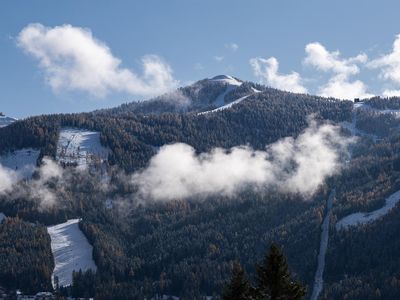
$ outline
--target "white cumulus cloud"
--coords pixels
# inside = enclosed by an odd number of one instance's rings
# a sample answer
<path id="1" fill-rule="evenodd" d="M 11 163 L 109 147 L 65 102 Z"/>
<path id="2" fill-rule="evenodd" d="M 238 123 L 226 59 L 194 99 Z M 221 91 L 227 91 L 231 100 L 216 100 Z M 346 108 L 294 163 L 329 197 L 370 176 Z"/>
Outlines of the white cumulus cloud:
<path id="1" fill-rule="evenodd" d="M 371 68 L 376 69 L 380 69 L 380 77 L 383 79 L 388 80 L 397 85 L 400 85 L 400 34 L 398 34 L 395 39 L 392 50 L 391 52 L 376 59 L 371 61 L 368 65 Z M 387 90 L 382 91 L 384 96 L 400 96 L 399 90 Z"/>
<path id="2" fill-rule="evenodd" d="M 255 76 L 259 78 L 263 82 L 269 86 L 287 91 L 298 93 L 306 93 L 307 89 L 302 85 L 302 80 L 300 76 L 297 72 L 293 72 L 285 75 L 278 72 L 279 66 L 279 62 L 275 57 L 271 57 L 267 59 L 258 57 L 250 59 L 250 64 L 252 67 Z"/>
<path id="3" fill-rule="evenodd" d="M 39 60 L 40 67 L 44 70 L 46 81 L 54 91 L 65 90 L 75 90 L 87 92 L 97 97 L 101 97 L 112 91 L 141 95 L 153 95 L 165 92 L 177 86 L 178 82 L 173 77 L 171 67 L 158 56 L 150 55 L 142 58 L 143 75 L 139 76 L 134 72 L 121 66 L 121 60 L 113 55 L 108 46 L 94 37 L 89 29 L 72 26 L 68 24 L 54 27 L 46 27 L 41 24 L 30 24 L 21 31 L 17 38 L 17 43 L 25 52 Z"/>
<path id="4" fill-rule="evenodd" d="M 325 47 L 318 42 L 307 44 L 305 50 L 307 55 L 304 61 L 305 63 L 313 66 L 320 70 L 325 71 L 331 71 L 338 74 L 354 75 L 359 73 L 359 68 L 356 63 L 365 63 L 368 59 L 365 54 L 361 54 L 357 56 L 348 59 L 344 59 L 340 58 L 340 51 L 328 52 Z"/>
<path id="5" fill-rule="evenodd" d="M 239 146 L 228 150 L 217 148 L 207 153 L 197 154 L 191 146 L 181 143 L 163 146 L 151 160 L 147 168 L 133 175 L 133 183 L 137 185 L 142 196 L 156 200 L 166 200 L 181 199 L 196 196 L 221 195 L 232 196 L 246 187 L 256 189 L 275 188 L 284 192 L 299 193 L 305 196 L 311 196 L 324 181 L 328 177 L 338 172 L 341 166 L 340 153 L 345 150 L 352 139 L 341 136 L 338 127 L 328 124 L 318 126 L 315 121 L 310 121 L 309 127 L 295 139 L 290 137 L 281 140 L 267 147 L 265 151 L 257 151 L 245 146 Z"/>
<path id="6" fill-rule="evenodd" d="M 0 194 L 4 193 L 11 190 L 14 184 L 20 179 L 18 173 L 13 170 L 3 167 L 0 163 Z"/>
<path id="7" fill-rule="evenodd" d="M 383 96 L 386 97 L 399 97 L 400 95 L 400 90 L 391 89 L 387 89 L 383 91 Z"/>
<path id="8" fill-rule="evenodd" d="M 231 50 L 232 52 L 236 52 L 239 48 L 238 44 L 236 43 L 227 43 L 229 44 L 225 44 L 225 46 L 226 48 Z"/>
<path id="9" fill-rule="evenodd" d="M 359 80 L 351 81 L 348 80 L 348 77 L 342 74 L 338 74 L 340 75 L 333 76 L 326 84 L 321 86 L 318 90 L 318 95 L 326 97 L 332 97 L 340 99 L 366 98 L 369 98 L 373 96 L 373 94 L 367 93 L 367 86 L 363 82 Z"/>
<path id="10" fill-rule="evenodd" d="M 364 98 L 372 97 L 373 95 L 367 92 L 368 86 L 360 80 L 351 81 L 349 77 L 358 74 L 360 71 L 359 64 L 364 64 L 367 62 L 368 58 L 366 54 L 362 54 L 346 59 L 340 57 L 340 52 L 338 51 L 329 52 L 323 45 L 317 42 L 309 44 L 305 46 L 306 56 L 304 60 L 304 64 L 314 67 L 319 71 L 328 72 L 333 74 L 327 83 L 319 87 L 318 92 L 319 95 L 327 97 L 333 97 L 341 99 Z"/>

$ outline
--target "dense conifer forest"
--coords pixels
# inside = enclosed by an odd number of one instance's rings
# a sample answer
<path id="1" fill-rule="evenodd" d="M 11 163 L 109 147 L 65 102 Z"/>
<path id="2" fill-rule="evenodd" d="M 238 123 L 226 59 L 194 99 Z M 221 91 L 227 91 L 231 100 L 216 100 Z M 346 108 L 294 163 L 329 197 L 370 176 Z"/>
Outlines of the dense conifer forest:
<path id="1" fill-rule="evenodd" d="M 304 283 L 309 293 L 312 286 L 317 263 L 321 225 L 329 192 L 335 185 L 337 189 L 331 224 L 331 238 L 327 254 L 326 282 L 323 296 L 327 299 L 397 299 L 400 279 L 399 268 L 398 208 L 377 222 L 345 231 L 335 231 L 334 222 L 344 216 L 360 210 L 370 211 L 383 206 L 384 198 L 400 188 L 400 135 L 398 129 L 400 123 L 395 116 L 366 111 L 358 114 L 358 128 L 369 134 L 360 137 L 354 147 L 352 160 L 341 173 L 327 180 L 312 197 L 305 199 L 302 195 L 282 193 L 276 190 L 258 193 L 253 190 L 244 190 L 233 197 L 217 195 L 164 202 L 143 203 L 136 198 L 134 188 L 126 182 L 130 173 L 140 170 L 148 165 L 150 159 L 162 145 L 180 142 L 193 146 L 198 153 L 208 151 L 216 147 L 229 148 L 239 145 L 247 145 L 259 150 L 284 137 L 299 135 L 307 126 L 310 114 L 319 122 L 339 123 L 352 120 L 352 102 L 295 94 L 246 83 L 228 99 L 236 99 L 255 87 L 259 91 L 228 110 L 198 115 L 199 111 L 214 108 L 205 99 L 221 92 L 219 86 L 204 91 L 205 95 L 193 94 L 193 90 L 181 89 L 178 93 L 196 100 L 192 106 L 177 106 L 166 96 L 147 102 L 127 104 L 117 108 L 90 113 L 47 115 L 28 118 L 0 129 L 0 154 L 26 147 L 38 148 L 41 152 L 38 162 L 45 156 L 55 157 L 60 127 L 75 127 L 100 131 L 102 144 L 111 150 L 108 159 L 108 172 L 111 189 L 103 189 L 99 174 L 67 168 L 69 181 L 59 189 L 56 182 L 48 186 L 57 196 L 59 205 L 43 211 L 27 194 L 9 192 L 0 194 L 0 211 L 11 217 L 0 225 L 0 285 L 12 289 L 20 288 L 29 293 L 50 288 L 50 278 L 53 267 L 49 238 L 43 225 L 57 224 L 71 218 L 82 218 L 79 226 L 93 246 L 93 256 L 98 268 L 97 272 L 74 272 L 74 285 L 70 289 L 59 288 L 59 294 L 87 297 L 94 296 L 98 299 L 141 299 L 159 294 L 179 296 L 183 299 L 198 299 L 202 296 L 221 295 L 238 261 L 250 278 L 257 273 L 255 262 L 261 261 L 274 240 L 283 248 L 294 279 Z M 396 108 L 397 100 L 371 99 L 368 104 L 376 108 Z M 107 208 L 105 204 L 106 199 L 113 199 L 113 208 Z M 21 191 L 30 183 L 24 181 L 19 183 Z"/>

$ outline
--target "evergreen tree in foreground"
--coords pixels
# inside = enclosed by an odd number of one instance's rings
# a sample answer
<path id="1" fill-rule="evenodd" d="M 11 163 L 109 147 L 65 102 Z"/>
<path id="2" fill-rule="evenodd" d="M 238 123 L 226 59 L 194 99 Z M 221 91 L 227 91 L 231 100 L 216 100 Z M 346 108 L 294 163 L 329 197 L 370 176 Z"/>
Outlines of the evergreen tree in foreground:
<path id="1" fill-rule="evenodd" d="M 303 298 L 306 293 L 306 289 L 301 283 L 294 281 L 291 277 L 291 273 L 288 268 L 287 260 L 279 247 L 273 243 L 270 248 L 270 252 L 265 257 L 261 265 L 257 265 L 257 281 L 258 285 L 256 289 L 256 293 L 257 299 L 286 300 L 299 300 Z"/>
<path id="2" fill-rule="evenodd" d="M 245 272 L 239 263 L 236 261 L 233 267 L 232 277 L 230 281 L 225 288 L 222 295 L 222 300 L 235 300 L 250 299 L 251 287 L 247 279 Z"/>
<path id="3" fill-rule="evenodd" d="M 301 283 L 294 281 L 288 268 L 287 260 L 279 247 L 273 243 L 261 264 L 257 266 L 257 286 L 254 288 L 250 285 L 246 278 L 244 271 L 239 264 L 234 266 L 232 277 L 229 283 L 226 287 L 222 297 L 223 300 L 233 299 L 244 300 L 302 300 L 306 293 L 306 289 Z"/>

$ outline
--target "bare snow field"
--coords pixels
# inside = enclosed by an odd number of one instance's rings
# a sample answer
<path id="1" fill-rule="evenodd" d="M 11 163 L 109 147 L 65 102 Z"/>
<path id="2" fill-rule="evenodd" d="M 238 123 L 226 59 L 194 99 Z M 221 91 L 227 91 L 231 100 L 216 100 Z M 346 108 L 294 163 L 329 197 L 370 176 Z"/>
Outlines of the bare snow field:
<path id="1" fill-rule="evenodd" d="M 73 270 L 79 271 L 80 270 L 85 271 L 89 269 L 96 270 L 96 266 L 92 256 L 93 248 L 79 228 L 78 223 L 80 219 L 73 219 L 61 224 L 47 227 L 47 229 L 51 239 L 51 247 L 55 263 L 55 268 L 52 277 L 53 286 L 55 276 L 57 276 L 59 281 L 59 285 L 67 286 L 72 284 L 72 274 Z"/>
<path id="2" fill-rule="evenodd" d="M 79 167 L 85 167 L 95 161 L 103 162 L 108 159 L 109 150 L 100 144 L 100 134 L 101 133 L 82 129 L 72 128 L 65 128 L 60 131 L 59 141 L 58 142 L 56 159 L 61 163 L 70 164 L 75 164 Z"/>
<path id="3" fill-rule="evenodd" d="M 37 166 L 37 160 L 41 151 L 35 149 L 29 148 L 18 150 L 10 152 L 4 155 L 0 155 L 0 164 L 4 167 L 11 169 L 18 172 L 21 177 L 26 179 L 30 179 Z"/>
<path id="4" fill-rule="evenodd" d="M 351 214 L 343 218 L 336 223 L 336 230 L 345 230 L 352 226 L 355 226 L 369 223 L 375 221 L 384 216 L 392 210 L 397 204 L 400 200 L 400 190 L 390 195 L 387 199 L 386 197 L 385 205 L 379 209 L 368 213 L 359 212 Z"/>

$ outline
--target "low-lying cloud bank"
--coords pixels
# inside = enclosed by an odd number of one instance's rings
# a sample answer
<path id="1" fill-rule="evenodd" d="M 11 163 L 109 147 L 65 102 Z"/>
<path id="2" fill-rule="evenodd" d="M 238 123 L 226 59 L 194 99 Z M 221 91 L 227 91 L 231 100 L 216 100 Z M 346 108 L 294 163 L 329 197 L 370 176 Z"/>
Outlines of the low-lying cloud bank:
<path id="1" fill-rule="evenodd" d="M 247 146 L 239 146 L 228 150 L 217 148 L 207 153 L 197 154 L 194 148 L 186 144 L 179 143 L 162 147 L 158 153 L 152 158 L 147 168 L 133 175 L 132 181 L 137 186 L 142 197 L 159 201 L 165 201 L 193 197 L 213 195 L 233 196 L 245 188 L 259 189 L 274 188 L 286 193 L 299 193 L 306 197 L 311 196 L 325 180 L 328 177 L 338 173 L 342 166 L 341 155 L 352 141 L 352 138 L 341 136 L 338 127 L 330 124 L 318 125 L 315 121 L 311 120 L 308 128 L 295 139 L 290 137 L 278 141 L 266 147 L 265 151 L 256 151 Z"/>
<path id="2" fill-rule="evenodd" d="M 198 198 L 204 199 L 209 196 L 218 196 L 233 197 L 245 189 L 250 189 L 256 192 L 263 192 L 270 190 L 300 195 L 309 200 L 327 178 L 338 173 L 341 169 L 345 153 L 353 138 L 342 136 L 339 127 L 331 124 L 319 124 L 310 118 L 309 125 L 297 138 L 287 137 L 267 146 L 263 151 L 255 150 L 248 146 L 239 146 L 228 149 L 216 148 L 206 153 L 197 154 L 194 148 L 186 144 L 178 143 L 161 147 L 158 153 L 151 158 L 148 167 L 131 175 L 127 175 L 120 171 L 113 169 L 113 184 L 108 176 L 106 180 L 101 176 L 91 176 L 86 170 L 64 169 L 56 162 L 48 158 L 44 158 L 41 165 L 36 171 L 32 179 L 28 181 L 20 181 L 23 177 L 16 171 L 0 166 L 0 196 L 8 200 L 23 199 L 35 202 L 39 210 L 56 208 L 66 201 L 73 201 L 73 190 L 76 190 L 77 177 L 87 179 L 86 186 L 96 186 L 96 191 L 103 197 L 117 197 L 120 205 L 129 205 L 129 203 L 145 203 L 149 201 L 165 201 Z M 118 190 L 120 183 L 132 192 L 125 193 Z"/>
<path id="3" fill-rule="evenodd" d="M 10 169 L 3 167 L 0 163 L 0 194 L 7 192 L 11 190 L 13 186 L 19 179 L 18 173 Z"/>
<path id="4" fill-rule="evenodd" d="M 45 210 L 52 207 L 57 204 L 56 199 L 55 190 L 49 187 L 49 183 L 58 184 L 56 185 L 62 189 L 64 177 L 64 170 L 54 161 L 46 157 L 43 159 L 41 167 L 37 169 L 37 176 L 33 179 L 26 182 L 25 184 L 17 186 L 17 183 L 21 181 L 23 177 L 19 172 L 3 167 L 0 163 L 0 195 L 7 193 L 12 193 L 12 198 L 20 198 L 31 199 L 37 202 L 39 209 Z"/>

